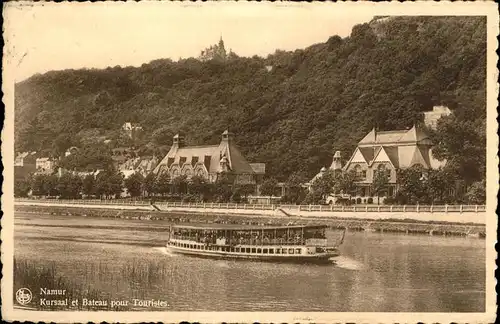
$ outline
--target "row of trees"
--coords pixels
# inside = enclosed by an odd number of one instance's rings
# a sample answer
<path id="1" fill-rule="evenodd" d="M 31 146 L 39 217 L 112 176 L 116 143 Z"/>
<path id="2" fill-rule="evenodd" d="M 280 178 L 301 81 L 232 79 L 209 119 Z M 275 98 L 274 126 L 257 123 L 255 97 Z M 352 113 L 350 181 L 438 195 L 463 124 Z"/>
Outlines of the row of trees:
<path id="1" fill-rule="evenodd" d="M 388 197 L 383 201 L 388 204 L 450 204 L 457 203 L 484 204 L 486 200 L 486 184 L 485 180 L 474 182 L 470 185 L 459 177 L 453 168 L 445 168 L 426 170 L 418 167 L 397 170 L 396 187 L 397 191 L 394 197 Z M 352 172 L 344 172 L 328 170 L 312 182 L 312 189 L 303 203 L 324 203 L 329 196 L 348 196 L 347 201 L 351 202 L 351 196 L 356 194 L 356 174 Z M 371 191 L 379 203 L 381 195 L 387 195 L 390 183 L 388 170 L 379 170 L 374 176 L 371 186 Z"/>
<path id="2" fill-rule="evenodd" d="M 435 170 L 426 170 L 423 174 L 421 169 L 417 168 L 410 168 L 403 170 L 398 170 L 398 175 L 397 179 L 398 190 L 395 197 L 388 199 L 386 203 L 412 204 L 485 204 L 486 200 L 486 181 L 484 180 L 474 182 L 469 184 L 464 180 L 451 168 L 443 168 Z"/>
<path id="3" fill-rule="evenodd" d="M 229 178 L 222 176 L 214 183 L 207 182 L 203 177 L 195 176 L 188 180 L 184 175 L 172 179 L 166 174 L 158 176 L 151 174 L 145 177 L 140 174 L 136 173 L 125 179 L 122 173 L 114 171 L 105 171 L 96 175 L 90 174 L 83 178 L 79 176 L 68 173 L 61 176 L 38 174 L 26 180 L 17 180 L 15 186 L 15 197 L 27 197 L 30 193 L 34 196 L 55 196 L 66 199 L 82 198 L 82 196 L 104 198 L 117 198 L 126 190 L 131 197 L 138 198 L 168 199 L 172 197 L 186 201 L 242 202 L 255 191 L 255 185 L 235 185 Z"/>

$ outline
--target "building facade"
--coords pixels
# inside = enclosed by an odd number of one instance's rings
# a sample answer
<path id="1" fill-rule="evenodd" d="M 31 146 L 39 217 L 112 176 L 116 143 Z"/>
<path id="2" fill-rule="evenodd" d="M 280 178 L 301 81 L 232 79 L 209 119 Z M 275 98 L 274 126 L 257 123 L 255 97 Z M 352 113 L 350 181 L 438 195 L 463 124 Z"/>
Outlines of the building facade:
<path id="1" fill-rule="evenodd" d="M 423 169 L 436 169 L 443 166 L 445 162 L 439 161 L 435 159 L 432 153 L 432 143 L 427 133 L 419 127 L 414 125 L 411 129 L 407 130 L 385 131 L 378 131 L 373 129 L 358 143 L 357 147 L 351 157 L 343 167 L 343 171 L 354 172 L 356 176 L 356 197 L 360 198 L 373 197 L 374 195 L 371 187 L 377 172 L 384 172 L 388 177 L 388 187 L 387 191 L 381 194 L 382 197 L 394 195 L 397 189 L 397 170 L 415 167 L 420 167 Z"/>
<path id="2" fill-rule="evenodd" d="M 35 173 L 37 169 L 36 165 L 37 153 L 35 152 L 22 152 L 17 155 L 14 162 L 14 175 L 16 180 L 20 180 L 28 178 L 30 175 Z"/>
<path id="3" fill-rule="evenodd" d="M 143 129 L 141 125 L 129 122 L 125 122 L 122 126 L 122 131 L 131 139 L 136 139 L 140 138 L 143 132 Z"/>
<path id="4" fill-rule="evenodd" d="M 448 107 L 444 106 L 434 106 L 432 110 L 433 111 L 424 112 L 424 124 L 428 127 L 434 130 L 437 126 L 437 122 L 441 117 L 450 115 L 452 113 L 450 109 Z"/>
<path id="5" fill-rule="evenodd" d="M 143 156 L 141 157 L 137 157 L 126 160 L 123 164 L 119 165 L 119 171 L 123 173 L 126 179 L 127 178 L 134 173 L 138 173 L 145 177 L 152 172 L 158 164 L 158 159 L 154 156 Z"/>
<path id="6" fill-rule="evenodd" d="M 222 176 L 226 177 L 236 184 L 256 184 L 259 178 L 265 170 L 265 166 L 258 164 L 253 167 L 245 158 L 235 144 L 231 133 L 227 129 L 222 135 L 221 143 L 217 145 L 193 146 L 185 146 L 183 136 L 178 134 L 173 137 L 173 144 L 170 150 L 153 171 L 158 176 L 166 172 L 171 179 L 184 175 L 189 179 L 195 175 L 205 178 L 209 182 L 214 182 Z"/>
<path id="7" fill-rule="evenodd" d="M 54 173 L 55 169 L 56 161 L 52 159 L 47 157 L 42 157 L 44 158 L 37 158 L 35 162 L 36 166 L 36 173 L 39 174 L 50 174 Z"/>

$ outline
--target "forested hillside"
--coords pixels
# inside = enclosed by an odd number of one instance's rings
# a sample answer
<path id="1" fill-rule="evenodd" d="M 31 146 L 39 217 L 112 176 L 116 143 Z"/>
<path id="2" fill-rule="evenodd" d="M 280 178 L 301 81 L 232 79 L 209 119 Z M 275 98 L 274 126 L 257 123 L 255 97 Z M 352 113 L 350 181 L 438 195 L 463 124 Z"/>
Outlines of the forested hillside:
<path id="1" fill-rule="evenodd" d="M 348 158 L 357 142 L 374 126 L 382 130 L 403 129 L 422 119 L 421 112 L 432 109 L 432 105 L 445 104 L 454 110 L 456 116 L 440 126 L 439 130 L 457 130 L 451 139 L 440 134 L 442 156 L 466 165 L 466 171 L 484 166 L 486 105 L 485 98 L 486 38 L 486 19 L 481 17 L 400 17 L 355 26 L 347 39 L 333 36 L 325 42 L 292 52 L 279 51 L 265 58 L 256 57 L 248 58 L 233 55 L 226 62 L 212 61 L 204 62 L 191 58 L 174 62 L 168 59 L 156 60 L 138 67 L 112 67 L 102 70 L 91 69 L 56 71 L 34 76 L 16 85 L 16 150 L 59 151 L 70 145 L 87 145 L 95 138 L 118 138 L 118 130 L 125 121 L 141 123 L 145 131 L 144 139 L 138 144 L 146 154 L 170 144 L 172 134 L 184 132 L 188 144 L 218 143 L 222 132 L 228 128 L 236 134 L 236 141 L 250 162 L 265 162 L 268 174 L 283 179 L 297 171 L 312 177 L 323 165 L 330 165 L 334 150 L 341 150 L 344 158 Z M 457 154 L 466 146 L 474 156 L 474 161 L 459 161 Z M 479 170 L 474 180 L 483 177 L 483 170 Z M 125 145 L 118 140 L 116 145 Z"/>

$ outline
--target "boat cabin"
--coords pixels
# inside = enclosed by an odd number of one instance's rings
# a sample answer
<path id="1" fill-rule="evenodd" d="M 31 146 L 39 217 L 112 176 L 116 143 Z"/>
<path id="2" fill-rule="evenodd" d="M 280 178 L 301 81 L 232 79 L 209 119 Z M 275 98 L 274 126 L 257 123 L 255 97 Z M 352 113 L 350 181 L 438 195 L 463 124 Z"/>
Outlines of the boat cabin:
<path id="1" fill-rule="evenodd" d="M 326 238 L 325 234 L 327 226 L 323 225 L 281 226 L 250 226 L 246 227 L 242 226 L 211 226 L 207 227 L 195 226 L 183 226 L 177 225 L 171 227 L 170 235 L 170 239 L 188 241 L 210 245 L 234 247 L 240 245 L 264 245 L 268 246 L 273 245 L 308 245 L 310 246 L 326 244 Z"/>

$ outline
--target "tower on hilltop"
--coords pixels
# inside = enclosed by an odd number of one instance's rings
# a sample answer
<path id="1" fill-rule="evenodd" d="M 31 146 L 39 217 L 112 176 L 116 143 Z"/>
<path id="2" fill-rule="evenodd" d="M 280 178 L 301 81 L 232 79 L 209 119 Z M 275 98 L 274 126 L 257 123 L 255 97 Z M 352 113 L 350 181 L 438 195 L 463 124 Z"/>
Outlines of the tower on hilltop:
<path id="1" fill-rule="evenodd" d="M 212 45 L 201 52 L 199 59 L 202 61 L 217 60 L 222 61 L 226 61 L 227 59 L 227 53 L 225 47 L 224 42 L 221 35 L 219 42 L 216 44 Z"/>

